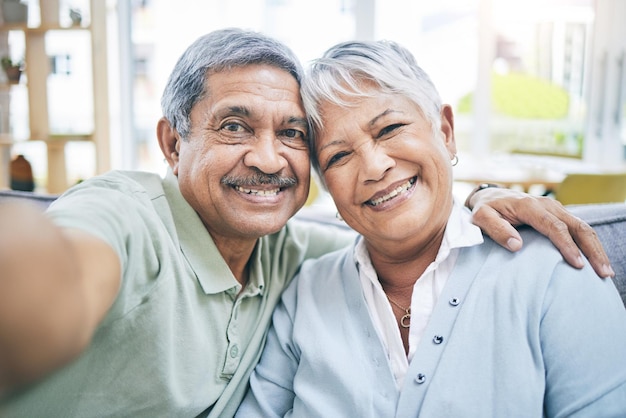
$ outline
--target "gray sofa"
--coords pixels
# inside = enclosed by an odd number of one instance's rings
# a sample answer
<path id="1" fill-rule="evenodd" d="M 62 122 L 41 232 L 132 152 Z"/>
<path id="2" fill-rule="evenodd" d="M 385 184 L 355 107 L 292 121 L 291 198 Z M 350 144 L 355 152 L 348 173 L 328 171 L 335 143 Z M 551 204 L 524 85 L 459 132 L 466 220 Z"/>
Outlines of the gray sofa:
<path id="1" fill-rule="evenodd" d="M 613 204 L 600 204 L 567 206 L 570 211 L 591 225 L 597 233 L 608 255 L 616 275 L 614 281 L 623 301 L 626 307 L 626 204 L 617 203 Z M 26 192 L 20 192 L 8 190 L 0 190 L 0 203 L 5 199 L 27 199 L 45 209 L 56 197 L 52 196 Z M 316 218 L 302 215 L 313 221 L 325 222 L 324 218 Z"/>

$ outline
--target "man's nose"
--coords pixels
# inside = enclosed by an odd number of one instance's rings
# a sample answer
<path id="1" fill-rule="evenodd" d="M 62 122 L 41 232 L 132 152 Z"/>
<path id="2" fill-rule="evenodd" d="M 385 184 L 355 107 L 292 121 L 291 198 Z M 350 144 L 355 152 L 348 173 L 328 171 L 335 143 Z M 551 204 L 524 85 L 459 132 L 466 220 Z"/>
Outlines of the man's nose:
<path id="1" fill-rule="evenodd" d="M 260 135 L 257 134 L 251 142 L 250 148 L 244 157 L 244 164 L 250 167 L 254 167 L 265 173 L 272 174 L 277 173 L 287 166 L 287 161 L 281 153 L 282 144 L 277 139 L 274 133 L 268 133 Z"/>

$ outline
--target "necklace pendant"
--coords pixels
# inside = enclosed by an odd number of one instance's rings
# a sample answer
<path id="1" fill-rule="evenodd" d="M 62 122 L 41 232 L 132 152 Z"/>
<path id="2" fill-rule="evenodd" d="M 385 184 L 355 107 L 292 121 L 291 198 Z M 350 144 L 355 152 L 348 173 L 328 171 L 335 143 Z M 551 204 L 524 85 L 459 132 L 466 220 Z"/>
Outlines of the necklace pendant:
<path id="1" fill-rule="evenodd" d="M 404 314 L 400 320 L 400 325 L 404 328 L 408 328 L 410 327 L 410 323 L 411 315 L 410 310 L 411 309 L 407 310 L 405 316 Z"/>

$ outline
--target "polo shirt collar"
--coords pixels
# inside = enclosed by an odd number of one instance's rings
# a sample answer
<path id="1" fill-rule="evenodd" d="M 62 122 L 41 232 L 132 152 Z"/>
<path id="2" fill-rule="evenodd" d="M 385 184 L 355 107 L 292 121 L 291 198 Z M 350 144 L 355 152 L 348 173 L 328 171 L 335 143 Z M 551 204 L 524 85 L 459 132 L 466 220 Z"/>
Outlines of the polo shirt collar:
<path id="1" fill-rule="evenodd" d="M 217 248 L 212 238 L 206 229 L 199 216 L 183 197 L 179 189 L 178 180 L 169 167 L 163 182 L 163 187 L 169 203 L 177 232 L 181 250 L 195 274 L 205 294 L 215 294 L 227 291 L 232 288 L 236 295 L 242 287 L 236 279 Z M 250 286 L 262 286 L 262 281 L 259 285 L 259 268 L 260 262 L 258 252 L 259 242 L 254 252 L 251 268 L 250 281 Z"/>

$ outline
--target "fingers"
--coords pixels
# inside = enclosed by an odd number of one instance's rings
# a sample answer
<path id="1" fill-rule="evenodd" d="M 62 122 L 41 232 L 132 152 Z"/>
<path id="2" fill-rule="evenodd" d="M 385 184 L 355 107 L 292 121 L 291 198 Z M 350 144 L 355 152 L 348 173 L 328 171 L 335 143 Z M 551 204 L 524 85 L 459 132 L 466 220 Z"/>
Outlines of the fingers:
<path id="1" fill-rule="evenodd" d="M 548 237 L 569 264 L 577 268 L 582 268 L 584 263 L 581 253 L 586 257 L 596 273 L 601 277 L 611 277 L 615 275 L 603 247 L 594 230 L 585 222 L 568 212 L 561 203 L 551 198 L 536 196 L 532 196 L 519 192 L 510 191 L 506 193 L 492 194 L 489 201 L 480 202 L 473 210 L 473 222 L 480 227 L 484 232 L 501 245 L 512 251 L 516 251 L 515 240 L 521 241 L 519 235 L 512 225 L 526 224 Z"/>
<path id="2" fill-rule="evenodd" d="M 607 255 L 596 233 L 590 225 L 576 217 L 568 213 L 572 220 L 567 220 L 569 234 L 570 232 L 575 242 L 576 242 L 598 276 L 603 277 L 614 277 L 615 273 L 612 268 Z"/>
<path id="3" fill-rule="evenodd" d="M 519 222 L 530 226 L 549 238 L 558 249 L 569 264 L 577 268 L 582 268 L 584 264 L 581 253 L 586 257 L 594 270 L 601 277 L 611 277 L 615 275 L 612 269 L 607 255 L 595 231 L 585 222 L 567 211 L 560 202 L 550 198 L 542 197 L 530 197 L 526 199 L 522 199 L 527 207 L 517 218 Z"/>
<path id="4" fill-rule="evenodd" d="M 483 230 L 483 232 L 496 242 L 510 251 L 515 252 L 522 248 L 523 243 L 521 237 L 516 229 L 512 226 L 510 222 L 502 218 L 499 212 L 488 206 L 485 205 L 475 209 L 472 218 L 472 222 Z"/>
<path id="5" fill-rule="evenodd" d="M 584 263 L 580 250 L 569 231 L 568 225 L 552 213 L 547 212 L 540 218 L 531 218 L 526 223 L 550 239 L 550 240 L 560 252 L 568 263 L 574 267 L 579 268 L 584 267 Z M 565 213 L 560 216 L 564 217 Z"/>

